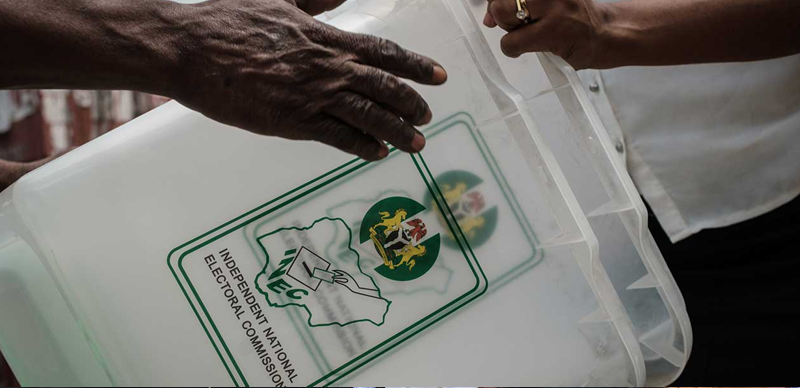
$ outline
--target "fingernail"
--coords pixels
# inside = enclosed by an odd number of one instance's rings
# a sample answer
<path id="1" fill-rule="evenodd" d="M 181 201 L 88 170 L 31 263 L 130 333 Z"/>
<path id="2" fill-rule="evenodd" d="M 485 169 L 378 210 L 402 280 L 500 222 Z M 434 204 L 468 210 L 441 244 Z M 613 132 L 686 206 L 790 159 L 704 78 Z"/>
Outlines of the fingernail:
<path id="1" fill-rule="evenodd" d="M 384 144 L 382 144 L 378 152 L 378 159 L 384 159 L 389 153 L 388 147 Z"/>
<path id="2" fill-rule="evenodd" d="M 483 22 L 484 25 L 488 27 L 491 27 L 490 22 L 491 24 L 491 15 L 487 12 L 484 17 Z"/>
<path id="3" fill-rule="evenodd" d="M 447 74 L 443 67 L 439 66 L 440 65 L 435 65 L 434 67 L 433 78 L 433 82 L 439 84 L 444 83 L 447 79 Z"/>
<path id="4" fill-rule="evenodd" d="M 412 140 L 411 145 L 412 149 L 418 152 L 422 150 L 425 147 L 426 141 L 423 135 L 419 134 L 416 134 Z"/>

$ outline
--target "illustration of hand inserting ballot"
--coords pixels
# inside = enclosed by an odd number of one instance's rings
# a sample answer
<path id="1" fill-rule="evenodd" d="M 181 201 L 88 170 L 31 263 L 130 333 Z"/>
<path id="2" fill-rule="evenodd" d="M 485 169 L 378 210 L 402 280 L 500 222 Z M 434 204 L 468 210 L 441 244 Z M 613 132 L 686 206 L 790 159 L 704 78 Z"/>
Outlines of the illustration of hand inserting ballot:
<path id="1" fill-rule="evenodd" d="M 379 288 L 371 277 L 361 271 L 358 252 L 350 249 L 333 257 L 323 257 L 316 246 L 326 246 L 332 242 L 336 244 L 349 244 L 351 232 L 342 219 L 323 218 L 316 221 L 310 226 L 283 228 L 259 237 L 258 241 L 267 257 L 266 264 L 256 279 L 256 286 L 266 298 L 269 305 L 275 308 L 302 308 L 307 312 L 309 326 L 321 326 L 335 324 L 342 326 L 359 322 L 368 322 L 378 326 L 382 325 L 391 302 L 383 297 Z"/>

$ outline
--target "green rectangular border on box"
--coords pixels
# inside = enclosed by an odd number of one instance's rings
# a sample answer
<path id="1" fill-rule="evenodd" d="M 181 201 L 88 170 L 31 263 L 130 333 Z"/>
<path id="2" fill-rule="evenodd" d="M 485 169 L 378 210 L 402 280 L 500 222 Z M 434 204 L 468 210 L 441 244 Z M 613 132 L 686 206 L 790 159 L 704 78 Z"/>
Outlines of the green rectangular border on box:
<path id="1" fill-rule="evenodd" d="M 230 366 L 226 363 L 223 351 L 231 361 L 236 373 L 241 380 L 242 385 L 249 386 L 247 381 L 216 326 L 183 267 L 183 259 L 189 254 L 271 213 L 352 173 L 369 164 L 355 159 L 324 174 L 194 239 L 174 249 L 167 257 L 168 266 L 220 359 L 234 384 L 240 386 Z M 337 375 L 329 384 L 345 376 L 421 331 L 420 329 L 407 337 L 396 341 L 397 337 L 417 327 L 433 317 L 439 317 L 431 325 L 443 317 L 439 314 L 448 309 L 447 314 L 454 312 L 486 292 L 488 282 L 458 223 L 453 223 L 446 216 L 448 227 L 454 236 L 458 236 L 457 241 L 476 279 L 476 285 L 469 291 L 393 336 L 329 373 L 310 385 L 316 385 L 365 357 L 372 356 L 354 368 Z M 440 199 L 441 192 L 432 175 L 429 182 L 417 161 L 422 159 L 421 155 L 410 155 L 420 175 L 425 182 L 440 211 L 454 218 L 446 202 Z M 219 338 L 222 348 L 217 344 L 186 289 L 172 263 L 175 253 L 225 228 L 227 228 L 205 241 L 192 246 L 179 256 L 177 266 L 217 338 Z M 229 228 L 227 227 L 261 210 L 262 212 Z M 386 349 L 379 349 L 375 355 L 369 354 L 389 343 L 395 342 Z M 299 192 L 301 192 L 282 203 L 277 203 Z M 481 288 L 481 277 L 484 281 Z M 397 152 L 392 148 L 391 153 Z"/>

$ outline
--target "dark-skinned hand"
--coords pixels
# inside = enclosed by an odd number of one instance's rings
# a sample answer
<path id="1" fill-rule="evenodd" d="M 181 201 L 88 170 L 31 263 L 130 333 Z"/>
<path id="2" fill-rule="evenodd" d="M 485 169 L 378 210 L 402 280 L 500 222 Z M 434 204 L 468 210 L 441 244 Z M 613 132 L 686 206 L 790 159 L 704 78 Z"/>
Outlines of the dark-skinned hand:
<path id="1" fill-rule="evenodd" d="M 483 22 L 488 27 L 492 28 L 497 26 L 509 32 L 501 40 L 501 48 L 504 54 L 510 57 L 518 57 L 524 53 L 546 51 L 560 56 L 577 69 L 595 66 L 604 26 L 602 22 L 603 5 L 592 0 L 530 0 L 526 1 L 532 22 L 525 24 L 516 17 L 517 9 L 516 0 L 489 0 L 486 15 Z"/>
<path id="2" fill-rule="evenodd" d="M 337 6 L 341 1 L 302 0 L 299 4 L 282 0 L 212 0 L 204 3 L 181 7 L 180 18 L 192 60 L 178 85 L 186 85 L 172 96 L 182 103 L 215 120 L 261 134 L 300 140 L 317 140 L 368 160 L 377 160 L 389 154 L 383 140 L 406 152 L 417 152 L 425 146 L 425 138 L 415 127 L 430 122 L 432 114 L 424 99 L 401 78 L 424 84 L 441 84 L 447 79 L 444 69 L 432 60 L 404 49 L 390 41 L 372 36 L 345 32 L 315 20 L 310 15 Z"/>

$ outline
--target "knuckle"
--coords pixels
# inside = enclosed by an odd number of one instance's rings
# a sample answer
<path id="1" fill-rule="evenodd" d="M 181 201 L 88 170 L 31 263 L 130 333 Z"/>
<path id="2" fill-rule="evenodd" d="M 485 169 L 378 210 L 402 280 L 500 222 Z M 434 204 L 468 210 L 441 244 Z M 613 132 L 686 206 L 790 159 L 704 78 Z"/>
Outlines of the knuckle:
<path id="1" fill-rule="evenodd" d="M 402 116 L 412 120 L 419 120 L 427 113 L 427 105 L 417 91 L 398 77 L 389 73 L 377 71 L 375 79 L 370 88 L 371 95 L 375 96 L 378 102 L 388 105 L 399 112 Z"/>
<path id="2" fill-rule="evenodd" d="M 371 86 L 373 96 L 388 92 L 391 93 L 396 90 L 396 85 L 392 83 L 391 79 L 387 74 L 377 70 L 375 70 L 370 72 L 368 81 Z"/>
<path id="3" fill-rule="evenodd" d="M 397 93 L 402 98 L 404 97 L 406 92 L 402 86 L 403 85 L 398 78 L 388 73 L 384 73 L 379 76 L 380 79 L 376 86 L 382 87 L 380 88 L 390 93 Z"/>
<path id="4" fill-rule="evenodd" d="M 333 136 L 335 137 L 339 148 L 349 152 L 354 151 L 359 149 L 358 140 L 355 135 L 354 130 L 347 130 L 344 128 L 340 128 L 340 130 L 334 132 Z"/>
<path id="5" fill-rule="evenodd" d="M 336 123 L 328 124 L 324 135 L 318 140 L 325 144 L 327 144 L 345 152 L 362 156 L 371 155 L 369 143 L 364 140 L 355 129 Z"/>
<path id="6" fill-rule="evenodd" d="M 341 125 L 337 125 L 329 132 L 328 137 L 324 142 L 337 148 L 345 152 L 362 156 L 365 156 L 374 154 L 370 142 L 365 139 L 357 129 Z"/>
<path id="7" fill-rule="evenodd" d="M 395 110 L 405 118 L 416 121 L 422 119 L 425 115 L 427 111 L 427 105 L 419 94 L 412 87 L 395 76 L 388 73 L 382 73 L 380 76 L 380 81 L 376 82 L 375 87 L 379 89 L 373 91 L 376 96 L 380 96 L 378 102 L 391 106 Z"/>
<path id="8" fill-rule="evenodd" d="M 515 5 L 511 2 L 498 2 L 493 3 L 493 15 L 500 21 L 507 26 L 510 25 L 515 25 L 518 21 L 516 15 L 517 10 Z"/>
<path id="9" fill-rule="evenodd" d="M 344 109 L 350 116 L 354 120 L 361 122 L 369 122 L 374 105 L 371 101 L 353 93 L 346 92 L 348 93 L 341 93 L 339 98 Z"/>
<path id="10" fill-rule="evenodd" d="M 349 142 L 347 150 L 349 152 L 358 155 L 370 155 L 374 153 L 371 148 L 371 144 L 359 137 L 351 136 Z"/>
<path id="11" fill-rule="evenodd" d="M 505 16 L 505 11 L 504 13 L 502 2 L 500 1 L 495 1 L 491 3 L 490 2 L 489 9 L 491 14 L 495 17 L 501 16 Z"/>
<path id="12" fill-rule="evenodd" d="M 347 65 L 343 65 L 340 71 L 342 80 L 348 85 L 357 85 L 363 82 L 364 78 L 367 76 L 366 71 L 352 64 L 348 63 Z"/>
<path id="13" fill-rule="evenodd" d="M 409 146 L 414 137 L 415 133 L 413 128 L 408 124 L 398 119 L 394 119 L 396 120 L 392 120 L 392 125 L 388 128 L 390 133 L 388 137 L 391 139 L 391 142 L 401 146 Z"/>
<path id="14" fill-rule="evenodd" d="M 564 1 L 562 5 L 567 12 L 570 13 L 577 13 L 581 11 L 581 3 L 580 5 L 577 1 L 571 0 L 567 0 L 569 1 Z"/>
<path id="15" fill-rule="evenodd" d="M 364 44 L 364 40 L 362 34 L 344 31 L 336 28 L 330 28 L 326 30 L 328 39 L 338 47 L 338 48 L 348 52 L 358 48 Z M 327 27 L 331 27 L 326 25 L 325 25 Z"/>
<path id="16" fill-rule="evenodd" d="M 316 139 L 314 139 L 322 142 L 336 147 L 340 147 L 341 138 L 338 134 L 340 131 L 341 125 L 333 121 L 325 121 L 317 126 L 317 131 L 318 135 Z"/>
<path id="17" fill-rule="evenodd" d="M 350 106 L 353 98 L 353 94 L 347 91 L 337 92 L 333 97 L 333 101 L 335 106 L 339 108 L 346 107 Z"/>
<path id="18" fill-rule="evenodd" d="M 379 89 L 377 84 L 379 81 L 376 76 L 374 69 L 364 66 L 353 65 L 353 66 L 349 71 L 348 84 L 356 90 L 366 87 L 368 92 L 373 93 Z"/>
<path id="19" fill-rule="evenodd" d="M 400 48 L 397 44 L 392 41 L 383 38 L 379 38 L 378 45 L 378 52 L 380 56 L 386 59 L 391 59 L 396 58 L 400 56 L 404 50 Z"/>
<path id="20" fill-rule="evenodd" d="M 502 7 L 505 14 L 514 18 L 517 11 L 516 3 L 512 2 L 503 2 Z"/>
<path id="21" fill-rule="evenodd" d="M 364 121 L 369 121 L 374 105 L 371 101 L 363 98 L 357 98 L 353 97 L 355 98 L 351 98 L 351 102 L 353 109 L 356 114 L 358 118 Z"/>
<path id="22" fill-rule="evenodd" d="M 433 75 L 435 62 L 428 58 L 413 52 L 407 52 L 407 54 L 403 60 L 412 76 L 424 80 L 430 79 Z"/>

